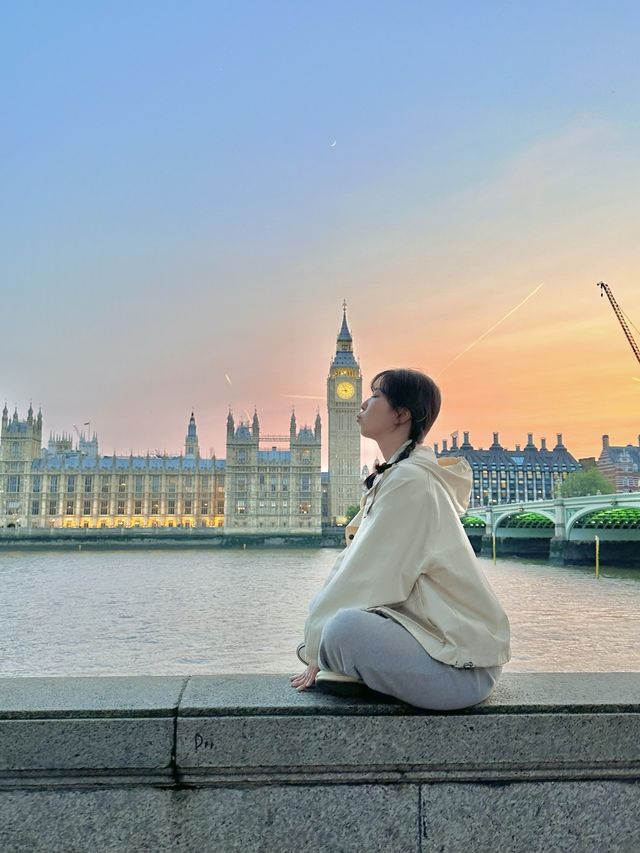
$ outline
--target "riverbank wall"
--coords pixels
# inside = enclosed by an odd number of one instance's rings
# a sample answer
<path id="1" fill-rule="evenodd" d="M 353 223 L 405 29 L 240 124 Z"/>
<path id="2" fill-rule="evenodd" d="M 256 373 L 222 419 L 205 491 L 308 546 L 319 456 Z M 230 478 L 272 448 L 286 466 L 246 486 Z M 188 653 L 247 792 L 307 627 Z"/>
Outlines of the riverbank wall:
<path id="1" fill-rule="evenodd" d="M 217 548 L 344 548 L 344 527 L 327 527 L 317 534 L 290 534 L 284 535 L 262 534 L 226 534 L 222 528 L 112 528 L 0 529 L 0 551 L 39 550 L 85 550 Z M 551 538 L 542 531 L 535 531 L 528 536 L 496 537 L 496 555 L 500 558 L 516 557 L 540 561 L 548 561 L 555 565 L 595 565 L 595 550 L 592 531 L 588 540 L 568 542 Z M 600 541 L 600 565 L 640 568 L 640 541 L 623 541 L 626 531 L 606 531 L 607 538 Z M 493 546 L 492 538 L 478 533 L 477 529 L 467 529 L 467 535 L 477 556 L 491 558 Z"/>
<path id="2" fill-rule="evenodd" d="M 0 529 L 0 550 L 114 549 L 159 548 L 248 548 L 291 547 L 297 548 L 344 547 L 344 528 L 333 527 L 316 534 L 231 534 L 225 533 L 223 528 L 108 528 Z"/>
<path id="3" fill-rule="evenodd" d="M 142 851 L 276 853 L 315 851 L 407 853 L 560 850 L 585 853 L 601 850 L 635 853 L 640 847 L 640 673 L 507 673 L 487 702 L 462 712 L 425 712 L 376 693 L 349 699 L 290 689 L 287 675 L 235 675 L 170 677 L 0 678 L 0 849 L 5 853 L 66 853 Z"/>

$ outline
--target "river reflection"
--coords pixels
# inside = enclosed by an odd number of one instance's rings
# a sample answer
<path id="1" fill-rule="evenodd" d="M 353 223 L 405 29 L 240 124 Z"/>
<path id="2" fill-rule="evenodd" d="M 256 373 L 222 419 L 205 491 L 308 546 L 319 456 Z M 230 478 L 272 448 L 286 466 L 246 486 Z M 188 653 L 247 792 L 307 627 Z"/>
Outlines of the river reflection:
<path id="1" fill-rule="evenodd" d="M 334 550 L 172 550 L 65 552 L 17 552 L 0 554 L 0 585 L 2 600 L 0 676 L 32 676 L 297 672 L 300 667 L 294 649 L 301 640 L 308 601 L 324 581 L 338 552 Z M 640 570 L 603 568 L 598 580 L 589 568 L 556 566 L 513 559 L 479 560 L 509 614 L 512 626 L 512 659 L 504 671 L 640 671 Z"/>

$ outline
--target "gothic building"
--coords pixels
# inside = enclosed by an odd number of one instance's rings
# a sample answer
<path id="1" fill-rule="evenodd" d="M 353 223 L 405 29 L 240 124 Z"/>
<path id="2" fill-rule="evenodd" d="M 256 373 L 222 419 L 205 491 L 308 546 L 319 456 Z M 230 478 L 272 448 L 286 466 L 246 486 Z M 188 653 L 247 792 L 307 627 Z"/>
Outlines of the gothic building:
<path id="1" fill-rule="evenodd" d="M 13 412 L 13 417 L 9 419 L 7 407 L 5 403 L 2 414 L 0 441 L 0 495 L 3 499 L 0 509 L 0 525 L 15 524 L 28 515 L 28 497 L 31 485 L 30 478 L 32 461 L 40 455 L 42 443 L 42 414 L 40 410 L 34 419 L 32 405 L 29 406 L 26 420 L 19 420 L 17 409 Z"/>
<path id="2" fill-rule="evenodd" d="M 42 418 L 40 413 L 35 421 L 30 407 L 26 421 L 19 421 L 17 411 L 10 422 L 4 409 L 0 446 L 0 484 L 4 479 L 6 495 L 0 495 L 0 526 L 41 527 L 185 527 L 222 525 L 224 508 L 224 461 L 200 458 L 194 413 L 189 421 L 184 455 L 99 456 L 97 436 L 88 439 L 81 435 L 75 449 L 70 435 L 52 436 L 46 449 L 41 448 Z"/>
<path id="3" fill-rule="evenodd" d="M 313 430 L 305 425 L 298 431 L 295 414 L 291 414 L 289 435 L 261 435 L 258 414 L 254 412 L 252 423 L 241 418 L 237 428 L 230 410 L 227 423 L 225 482 L 225 530 L 230 533 L 235 531 L 243 533 L 320 533 L 322 521 L 321 465 L 321 421 L 318 413 Z"/>
<path id="4" fill-rule="evenodd" d="M 68 527 L 224 527 L 229 533 L 319 533 L 323 523 L 343 523 L 348 506 L 358 503 L 362 492 L 359 427 L 355 419 L 362 401 L 362 377 L 347 322 L 346 303 L 327 382 L 329 472 L 321 473 L 321 420 L 318 412 L 314 426 L 298 426 L 292 413 L 288 435 L 262 435 L 256 411 L 251 422 L 241 418 L 237 425 L 230 410 L 227 420 L 227 460 L 201 457 L 194 413 L 189 420 L 182 454 L 100 455 L 97 436 L 86 436 L 78 431 L 77 443 L 69 434 L 51 436 L 46 448 L 42 448 L 42 413 L 35 416 L 30 405 L 26 420 L 19 420 L 17 409 L 10 420 L 5 404 L 0 439 L 0 526 L 53 528 Z"/>
<path id="5" fill-rule="evenodd" d="M 362 376 L 359 363 L 354 356 L 352 337 L 347 324 L 346 302 L 343 307 L 342 325 L 338 334 L 335 355 L 330 365 L 327 382 L 328 432 L 328 522 L 342 524 L 349 506 L 359 504 L 362 493 L 360 450 L 361 439 L 359 426 L 356 420 L 362 401 Z"/>
<path id="6" fill-rule="evenodd" d="M 227 421 L 227 459 L 201 458 L 195 418 L 191 413 L 182 455 L 100 455 L 96 436 L 89 438 L 79 434 L 76 446 L 71 435 L 52 436 L 46 449 L 42 447 L 42 413 L 35 418 L 31 406 L 26 420 L 21 421 L 16 410 L 11 420 L 5 405 L 0 442 L 0 526 L 41 527 L 217 527 L 223 525 L 230 532 L 318 533 L 331 508 L 324 503 L 321 470 L 321 422 L 319 413 L 313 427 L 298 427 L 292 413 L 288 435 L 261 435 L 257 411 L 250 424 L 241 419 L 237 426 L 230 411 Z M 347 506 L 360 500 L 359 430 L 355 421 L 361 398 L 361 375 L 353 354 L 345 311 L 328 383 L 331 507 L 333 518 L 343 516 Z"/>

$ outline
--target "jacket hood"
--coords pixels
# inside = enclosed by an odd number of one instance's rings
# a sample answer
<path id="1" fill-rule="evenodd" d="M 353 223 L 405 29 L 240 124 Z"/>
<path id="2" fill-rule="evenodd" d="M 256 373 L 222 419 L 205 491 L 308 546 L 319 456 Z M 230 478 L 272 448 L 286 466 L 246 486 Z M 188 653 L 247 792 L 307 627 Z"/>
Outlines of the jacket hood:
<path id="1" fill-rule="evenodd" d="M 415 464 L 427 469 L 446 489 L 458 514 L 463 516 L 468 508 L 473 479 L 471 466 L 464 457 L 444 457 L 438 460 L 432 448 L 418 444 L 409 457 L 398 464 Z"/>

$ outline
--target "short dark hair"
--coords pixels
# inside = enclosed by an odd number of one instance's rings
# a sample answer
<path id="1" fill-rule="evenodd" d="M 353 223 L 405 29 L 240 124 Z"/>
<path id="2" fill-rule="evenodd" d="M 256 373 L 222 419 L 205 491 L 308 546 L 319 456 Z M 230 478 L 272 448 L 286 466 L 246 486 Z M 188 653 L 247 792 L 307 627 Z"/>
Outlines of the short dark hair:
<path id="1" fill-rule="evenodd" d="M 392 407 L 397 410 L 406 409 L 411 413 L 411 429 L 408 437 L 415 443 L 421 443 L 431 428 L 438 416 L 441 406 L 441 396 L 439 388 L 429 376 L 415 369 L 400 368 L 381 371 L 372 379 L 371 388 L 376 384 L 385 396 Z"/>
<path id="2" fill-rule="evenodd" d="M 392 407 L 397 411 L 404 409 L 409 411 L 411 418 L 411 426 L 409 434 L 410 443 L 395 462 L 401 461 L 409 456 L 417 444 L 422 442 L 437 419 L 441 406 L 441 396 L 439 388 L 430 377 L 418 370 L 405 368 L 383 370 L 375 375 L 371 382 L 371 391 L 376 386 L 385 396 Z M 377 466 L 376 470 L 366 478 L 365 485 L 370 489 L 377 474 L 389 467 L 388 463 Z"/>

